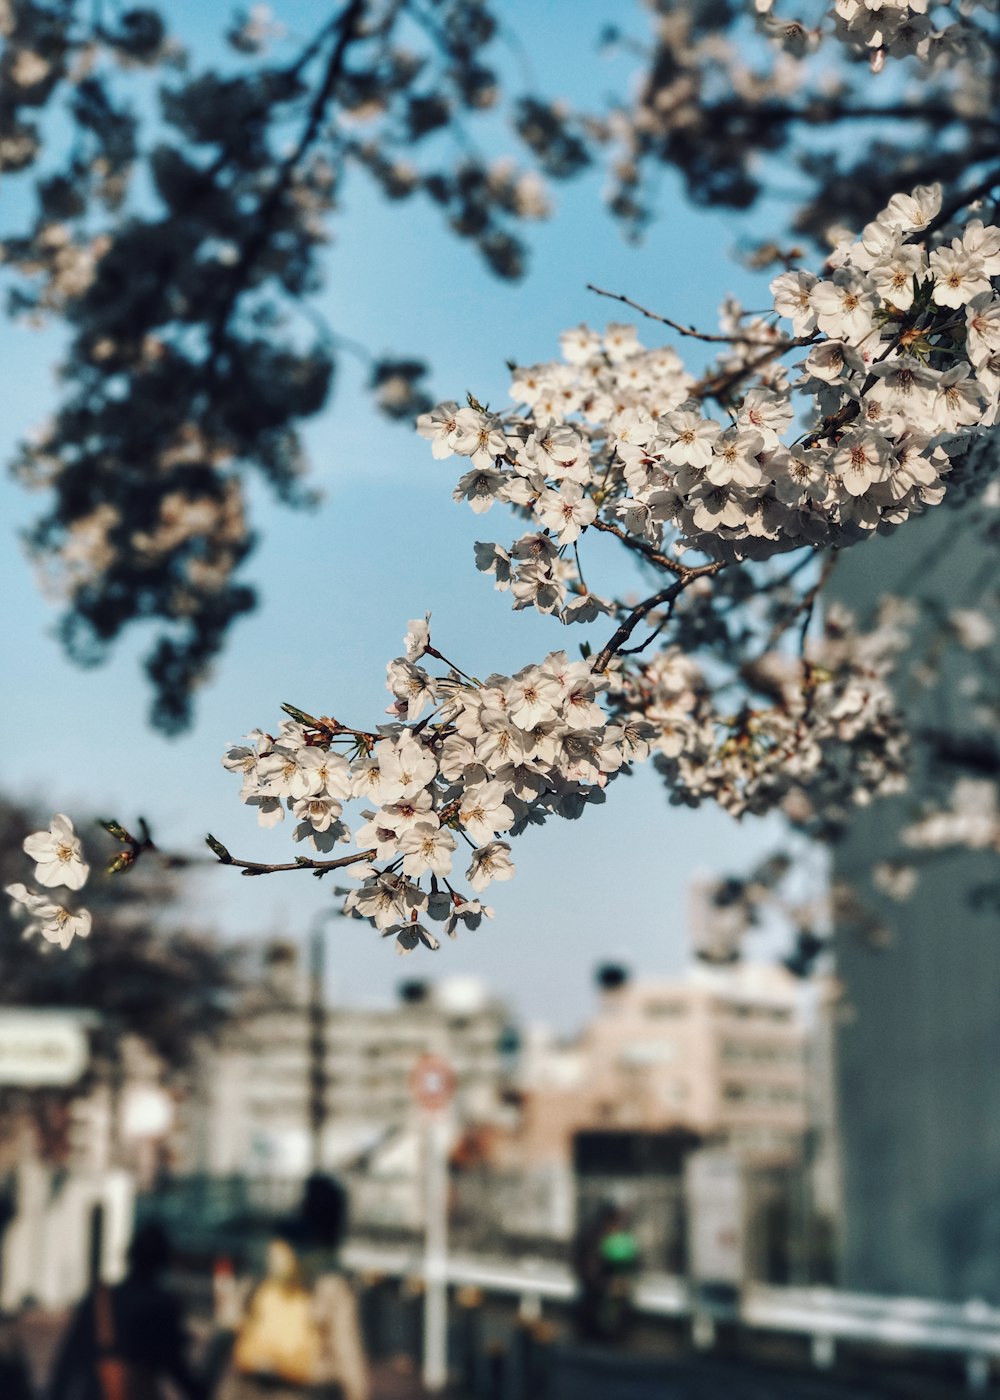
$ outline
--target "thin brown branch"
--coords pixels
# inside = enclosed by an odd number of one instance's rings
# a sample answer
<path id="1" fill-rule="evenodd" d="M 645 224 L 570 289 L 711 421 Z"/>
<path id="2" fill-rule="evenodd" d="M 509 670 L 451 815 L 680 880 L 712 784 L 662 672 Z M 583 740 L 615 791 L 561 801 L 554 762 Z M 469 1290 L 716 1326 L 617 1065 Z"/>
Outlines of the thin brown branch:
<path id="1" fill-rule="evenodd" d="M 730 392 L 744 379 L 774 359 L 791 349 L 804 347 L 815 342 L 818 337 L 815 333 L 813 335 L 785 340 L 743 364 L 700 381 L 689 392 L 688 397 L 694 399 L 714 398 L 722 404 L 726 401 Z"/>
<path id="2" fill-rule="evenodd" d="M 992 736 L 976 735 L 964 735 L 929 727 L 918 730 L 919 739 L 931 747 L 934 759 L 939 763 L 962 768 L 977 774 L 992 777 L 1000 776 L 1000 748 Z"/>
<path id="3" fill-rule="evenodd" d="M 650 612 L 663 603 L 668 605 L 667 620 L 672 613 L 675 602 L 682 592 L 699 578 L 713 576 L 725 566 L 725 561 L 714 562 L 688 571 L 686 575 L 636 606 L 621 623 L 607 643 L 595 658 L 591 666 L 592 674 L 605 670 L 612 657 L 623 650 L 623 643 L 629 639 L 637 626 Z M 632 649 L 637 651 L 642 647 Z"/>
<path id="4" fill-rule="evenodd" d="M 637 553 L 649 561 L 681 577 L 685 577 L 692 571 L 689 567 L 655 549 L 636 537 L 630 535 L 619 527 L 598 518 L 590 523 L 589 528 L 614 535 L 628 548 Z"/>
<path id="5" fill-rule="evenodd" d="M 914 121 L 939 127 L 945 124 L 959 123 L 969 128 L 995 130 L 1000 124 L 995 118 L 988 115 L 967 115 L 960 112 L 953 103 L 902 103 L 883 105 L 853 105 L 849 103 L 818 98 L 799 108 L 786 105 L 768 104 L 760 109 L 758 114 L 762 120 L 819 125 L 824 126 L 836 121 L 868 120 L 877 121 Z"/>
<path id="6" fill-rule="evenodd" d="M 288 871 L 309 870 L 318 875 L 372 859 L 376 856 L 376 851 L 371 849 L 329 861 L 325 861 L 303 856 L 297 857 L 293 862 L 272 864 L 245 860 L 232 856 L 226 848 L 210 834 L 205 840 L 217 857 L 219 864 L 238 866 L 244 876 L 255 876 Z"/>
<path id="7" fill-rule="evenodd" d="M 816 601 L 827 581 L 838 557 L 835 547 L 826 558 L 816 582 L 778 619 L 770 630 L 764 650 L 765 655 L 773 648 L 783 634 L 788 631 L 804 611 L 805 615 L 800 633 L 800 653 L 803 649 L 806 634 L 811 621 Z M 789 582 L 795 574 L 815 557 L 815 552 L 806 557 L 778 581 L 779 586 Z M 773 591 L 774 585 L 765 585 L 758 592 Z"/>
<path id="8" fill-rule="evenodd" d="M 287 702 L 279 707 L 294 720 L 305 728 L 332 739 L 347 735 L 351 736 L 369 752 L 385 736 L 351 727 L 329 716 L 316 717 Z"/>

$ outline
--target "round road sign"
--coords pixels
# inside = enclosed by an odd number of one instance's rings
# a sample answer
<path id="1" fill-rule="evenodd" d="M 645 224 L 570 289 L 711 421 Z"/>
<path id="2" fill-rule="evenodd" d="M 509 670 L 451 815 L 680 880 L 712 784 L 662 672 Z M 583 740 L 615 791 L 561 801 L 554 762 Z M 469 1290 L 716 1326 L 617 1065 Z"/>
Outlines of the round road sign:
<path id="1" fill-rule="evenodd" d="M 421 1054 L 411 1072 L 410 1079 L 411 1092 L 417 1104 L 426 1111 L 440 1111 L 447 1107 L 453 1099 L 456 1088 L 456 1078 L 453 1068 L 445 1058 L 432 1053 Z"/>

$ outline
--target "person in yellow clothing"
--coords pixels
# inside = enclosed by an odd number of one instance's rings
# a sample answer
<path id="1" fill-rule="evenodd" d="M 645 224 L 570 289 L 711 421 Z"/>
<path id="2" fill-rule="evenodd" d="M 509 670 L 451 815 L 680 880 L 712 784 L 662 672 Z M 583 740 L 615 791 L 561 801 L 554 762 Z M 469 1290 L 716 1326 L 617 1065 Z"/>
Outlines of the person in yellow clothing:
<path id="1" fill-rule="evenodd" d="M 354 1292 L 347 1278 L 329 1264 L 343 1224 L 343 1206 L 334 1206 L 337 1187 L 321 1178 L 312 1178 L 300 1217 L 278 1230 L 267 1246 L 265 1278 L 241 1291 L 237 1284 L 226 1304 L 230 1315 L 219 1320 L 234 1332 L 230 1360 L 217 1392 L 218 1400 L 369 1400 L 368 1372 Z"/>

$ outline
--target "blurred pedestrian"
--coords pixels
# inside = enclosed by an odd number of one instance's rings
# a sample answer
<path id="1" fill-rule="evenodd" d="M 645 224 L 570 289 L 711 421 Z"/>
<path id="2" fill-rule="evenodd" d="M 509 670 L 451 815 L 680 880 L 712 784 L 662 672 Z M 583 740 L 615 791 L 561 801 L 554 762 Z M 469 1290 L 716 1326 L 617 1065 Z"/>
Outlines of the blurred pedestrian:
<path id="1" fill-rule="evenodd" d="M 23 1343 L 18 1334 L 14 1319 L 0 1320 L 0 1395 L 5 1400 L 34 1400 L 34 1389 Z"/>
<path id="2" fill-rule="evenodd" d="M 127 1276 L 117 1285 L 96 1284 L 78 1306 L 58 1351 L 48 1390 L 48 1400 L 161 1400 L 163 1381 L 169 1381 L 188 1400 L 207 1400 L 205 1386 L 189 1365 L 180 1303 L 160 1280 L 172 1257 L 169 1239 L 162 1227 L 152 1222 L 138 1230 L 129 1249 Z"/>
<path id="3" fill-rule="evenodd" d="M 574 1243 L 573 1262 L 578 1285 L 576 1316 L 577 1329 L 581 1339 L 616 1344 L 625 1342 L 632 1320 L 632 1290 L 639 1263 L 638 1246 L 624 1210 L 613 1201 L 604 1201 L 595 1217 L 581 1230 Z"/>
<path id="4" fill-rule="evenodd" d="M 343 1189 L 329 1178 L 317 1175 L 309 1179 L 300 1213 L 277 1228 L 267 1248 L 265 1277 L 250 1289 L 235 1324 L 230 1362 L 219 1391 L 218 1400 L 369 1400 L 369 1379 L 354 1290 L 335 1262 L 347 1219 Z"/>

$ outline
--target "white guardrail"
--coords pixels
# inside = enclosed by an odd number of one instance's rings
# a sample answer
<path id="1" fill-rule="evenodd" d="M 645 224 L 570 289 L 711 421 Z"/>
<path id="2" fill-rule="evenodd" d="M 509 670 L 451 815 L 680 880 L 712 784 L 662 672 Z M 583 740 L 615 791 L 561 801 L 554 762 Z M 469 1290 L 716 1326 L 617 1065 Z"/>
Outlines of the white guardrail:
<path id="1" fill-rule="evenodd" d="M 826 1287 L 779 1287 L 749 1282 L 734 1301 L 731 1317 L 742 1325 L 759 1330 L 803 1335 L 811 1339 L 811 1357 L 818 1367 L 833 1366 L 837 1342 L 852 1342 L 952 1354 L 964 1358 L 969 1391 L 984 1392 L 988 1386 L 992 1361 L 1000 1359 L 1000 1311 L 979 1300 L 957 1305 L 924 1299 L 848 1293 Z M 569 1268 L 556 1262 L 529 1259 L 511 1260 L 454 1252 L 446 1260 L 447 1283 L 515 1296 L 523 1317 L 538 1317 L 545 1301 L 568 1303 L 575 1297 L 576 1284 Z M 693 1319 L 695 1345 L 711 1346 L 716 1318 L 725 1313 L 699 1300 L 698 1289 L 679 1277 L 648 1273 L 638 1278 L 633 1298 L 640 1312 Z M 424 1269 L 420 1248 L 382 1246 L 355 1240 L 342 1251 L 343 1264 L 353 1272 L 420 1278 Z"/>

